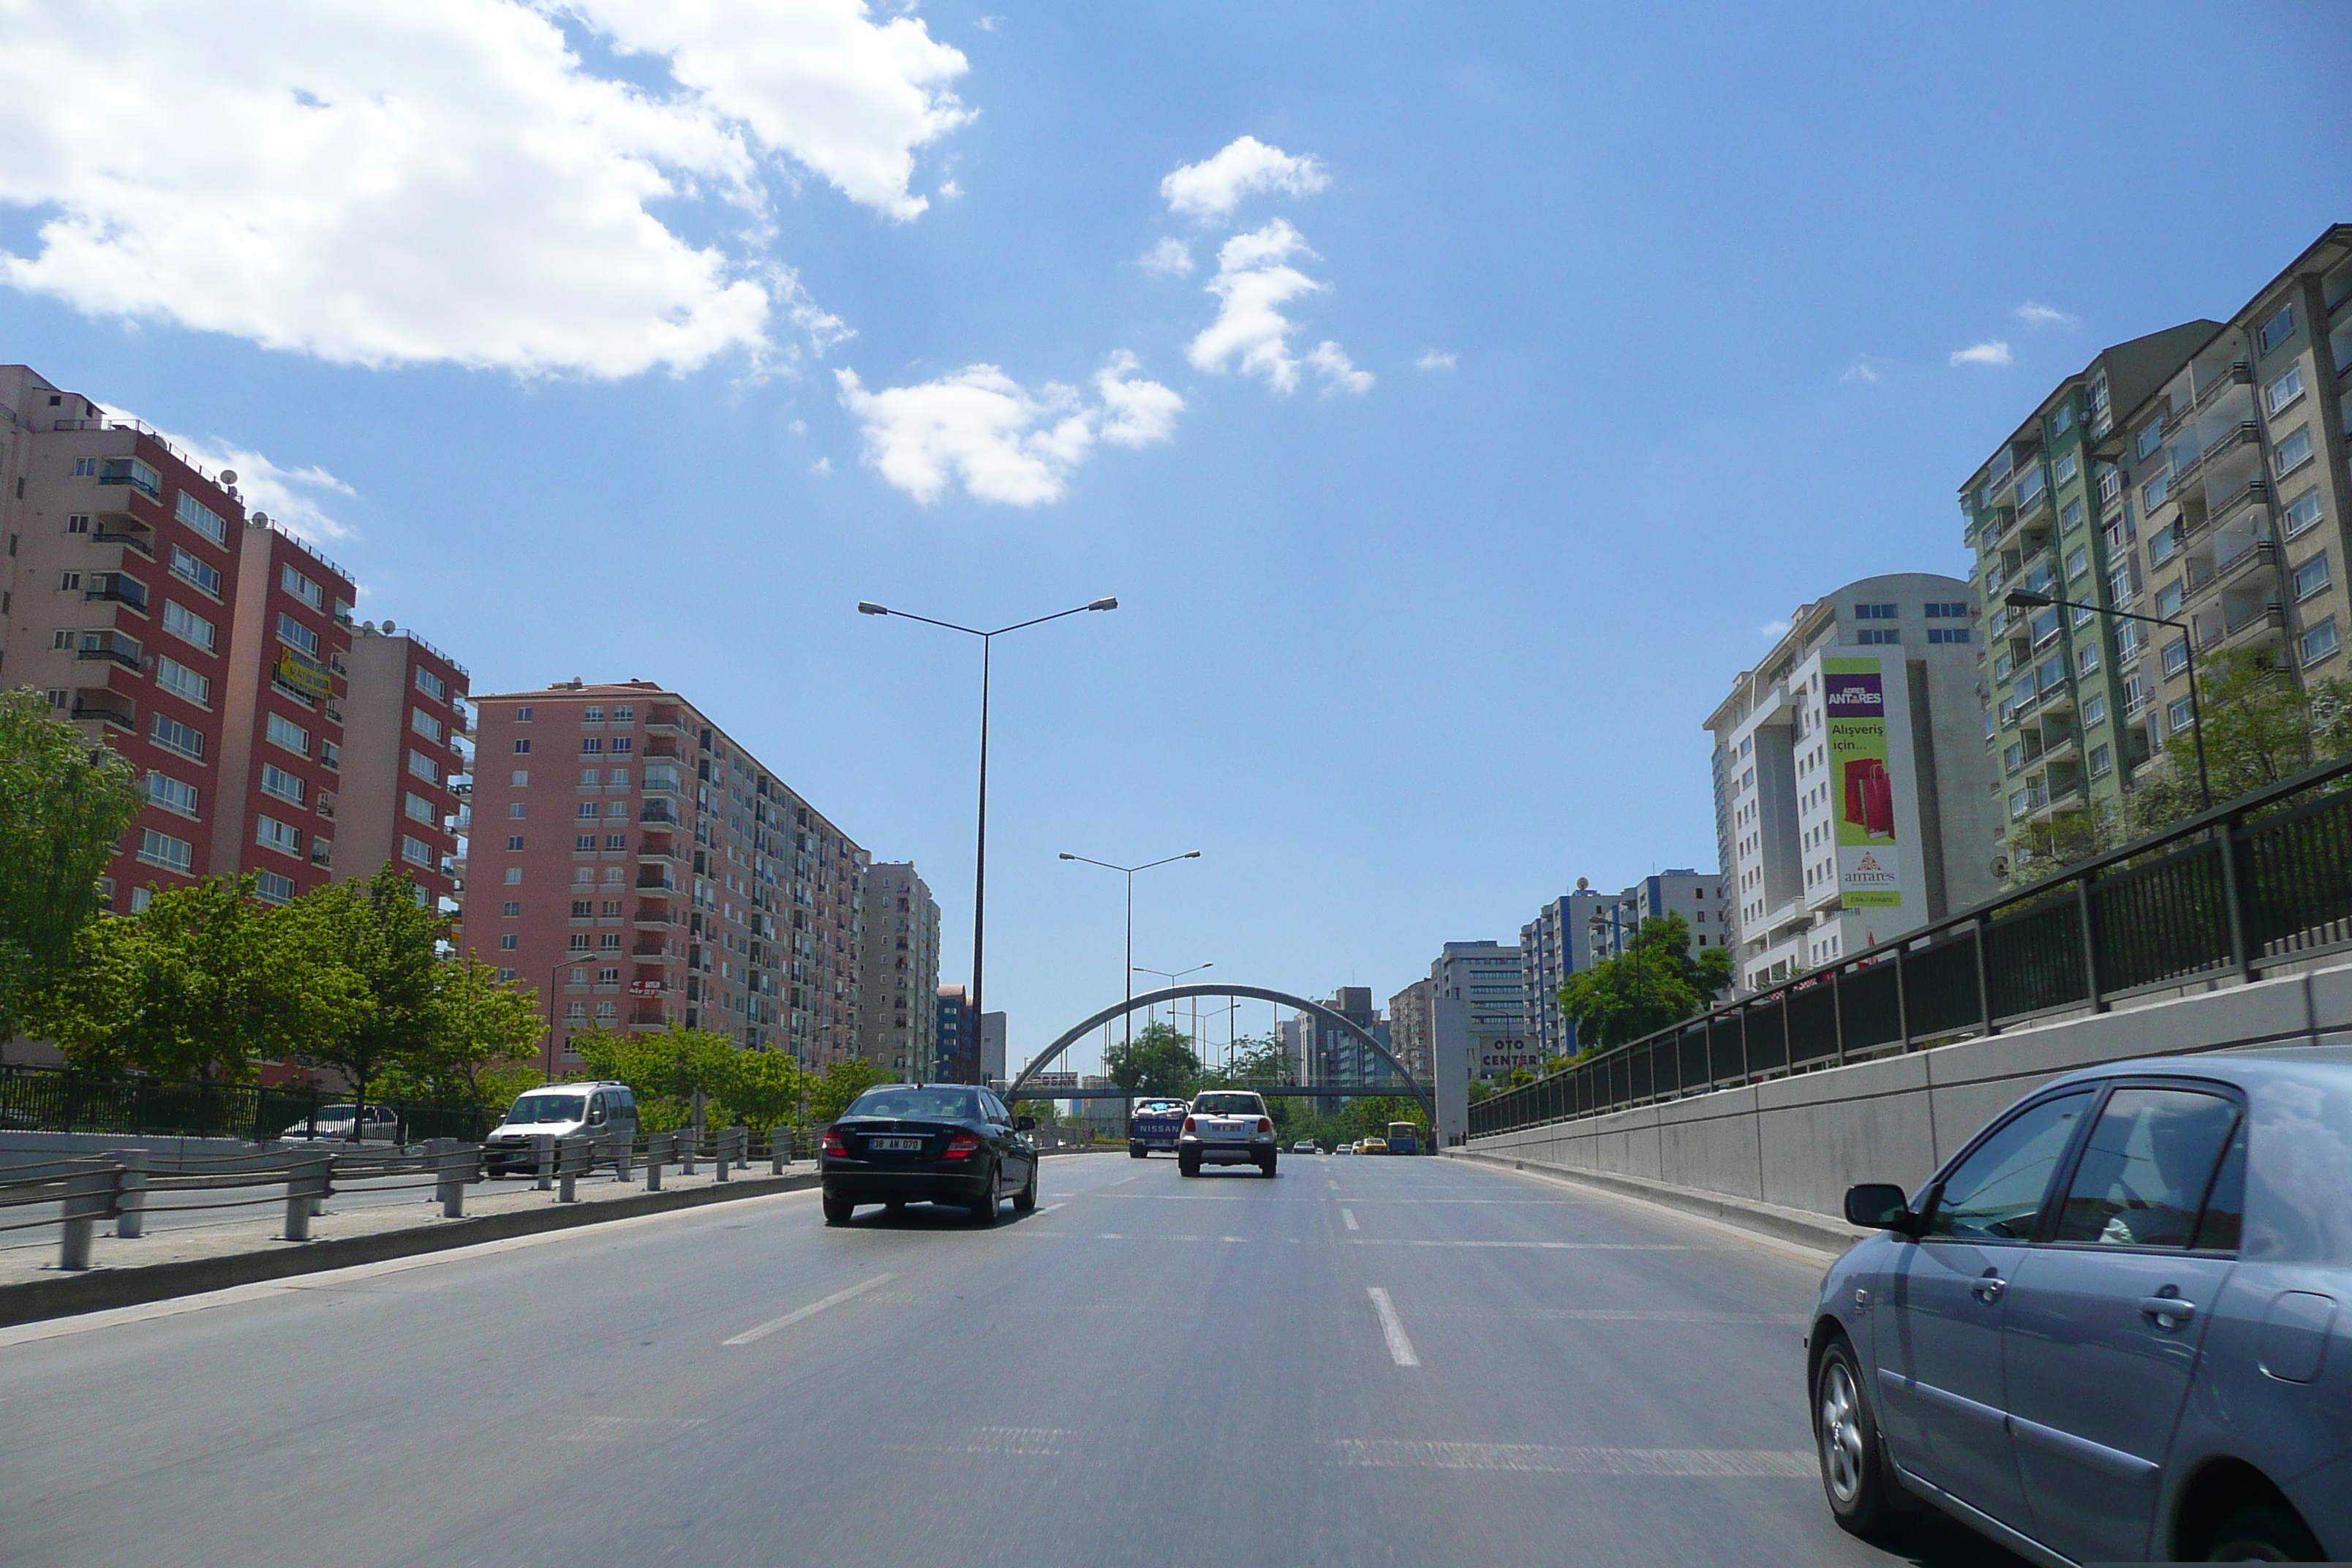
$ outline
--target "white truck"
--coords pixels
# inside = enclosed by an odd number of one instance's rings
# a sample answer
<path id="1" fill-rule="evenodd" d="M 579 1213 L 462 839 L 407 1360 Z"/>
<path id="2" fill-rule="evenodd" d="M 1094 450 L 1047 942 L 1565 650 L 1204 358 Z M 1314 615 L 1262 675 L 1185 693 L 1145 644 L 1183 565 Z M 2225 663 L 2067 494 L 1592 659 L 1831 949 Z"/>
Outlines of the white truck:
<path id="1" fill-rule="evenodd" d="M 1211 1090 L 1194 1098 L 1181 1124 L 1177 1148 L 1181 1175 L 1197 1176 L 1202 1164 L 1255 1164 L 1267 1178 L 1276 1175 L 1278 1151 L 1276 1129 L 1261 1096 L 1252 1090 Z"/>

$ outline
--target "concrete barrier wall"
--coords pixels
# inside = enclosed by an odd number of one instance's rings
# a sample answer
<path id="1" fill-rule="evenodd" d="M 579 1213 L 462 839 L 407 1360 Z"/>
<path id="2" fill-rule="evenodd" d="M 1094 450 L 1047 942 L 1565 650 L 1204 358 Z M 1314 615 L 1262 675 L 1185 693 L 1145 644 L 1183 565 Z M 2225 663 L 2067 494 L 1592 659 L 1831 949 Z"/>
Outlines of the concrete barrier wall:
<path id="1" fill-rule="evenodd" d="M 1899 1057 L 1819 1070 L 1628 1110 L 1475 1139 L 1466 1146 L 1475 1152 L 1643 1179 L 1830 1215 L 1842 1214 L 1843 1191 L 1857 1181 L 1890 1181 L 1914 1189 L 1999 1111 L 2061 1073 L 2137 1057 L 2189 1054 L 2256 1045 L 2352 1045 L 2352 967 L 2340 965 L 2123 1010 L 2031 1026 Z"/>

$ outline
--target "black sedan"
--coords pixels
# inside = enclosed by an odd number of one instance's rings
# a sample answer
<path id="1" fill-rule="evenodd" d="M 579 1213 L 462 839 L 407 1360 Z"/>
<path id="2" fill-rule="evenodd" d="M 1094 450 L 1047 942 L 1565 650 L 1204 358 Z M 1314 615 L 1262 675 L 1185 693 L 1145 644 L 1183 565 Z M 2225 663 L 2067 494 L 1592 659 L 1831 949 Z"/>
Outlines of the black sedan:
<path id="1" fill-rule="evenodd" d="M 824 1218 L 829 1226 L 846 1223 L 859 1204 L 881 1204 L 895 1214 L 909 1202 L 925 1201 L 966 1208 L 978 1225 L 993 1224 L 1002 1197 L 1012 1196 L 1017 1213 L 1030 1213 L 1037 1204 L 1037 1154 L 1018 1134 L 1034 1123 L 1026 1117 L 1016 1122 L 1000 1098 L 982 1087 L 903 1084 L 877 1087 L 861 1095 L 824 1135 L 818 1162 Z"/>

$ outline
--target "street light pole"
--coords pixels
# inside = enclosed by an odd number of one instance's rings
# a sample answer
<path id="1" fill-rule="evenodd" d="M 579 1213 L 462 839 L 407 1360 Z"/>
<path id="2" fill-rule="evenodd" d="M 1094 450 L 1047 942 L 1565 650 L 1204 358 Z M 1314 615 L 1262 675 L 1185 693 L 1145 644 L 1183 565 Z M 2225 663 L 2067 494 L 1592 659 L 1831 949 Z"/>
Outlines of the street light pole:
<path id="1" fill-rule="evenodd" d="M 1133 879 L 1137 872 L 1178 861 L 1201 858 L 1201 852 L 1196 850 L 1133 867 L 1119 866 L 1066 852 L 1060 853 L 1059 859 L 1088 864 L 1122 873 L 1126 879 L 1126 956 L 1128 968 L 1124 982 L 1126 998 L 1132 1000 L 1132 973 L 1158 971 L 1138 971 L 1133 964 Z M 1133 1033 L 1131 1013 L 1125 1015 L 1125 1033 L 1127 1045 L 1131 1048 Z"/>
<path id="2" fill-rule="evenodd" d="M 2047 607 L 2086 611 L 2115 617 L 2179 629 L 2183 632 L 2185 658 L 2191 713 L 2191 726 L 2202 808 L 2210 811 L 2213 805 L 2206 754 L 2201 733 L 2201 709 L 2195 667 L 2194 629 L 2187 621 L 2160 617 L 2095 605 L 2063 600 L 2026 589 L 2015 589 L 2006 594 L 2004 602 L 2011 608 L 2029 609 Z"/>
<path id="3" fill-rule="evenodd" d="M 1150 973 L 1165 978 L 1170 988 L 1173 988 L 1177 980 L 1184 976 L 1213 966 L 1213 960 L 1179 972 L 1163 972 L 1145 966 L 1130 966 L 1130 973 Z M 1195 1007 L 1193 1030 L 1191 1037 L 1197 1050 L 1198 1014 Z M 1176 1011 L 1171 1000 L 1171 1028 Z"/>
<path id="4" fill-rule="evenodd" d="M 544 1080 L 551 1083 L 554 1081 L 554 1060 L 557 1034 L 556 1007 L 557 976 L 574 961 L 569 956 L 551 969 L 548 1009 L 549 1015 L 547 1060 Z"/>
<path id="5" fill-rule="evenodd" d="M 860 615 L 894 616 L 980 637 L 983 651 L 983 674 L 981 715 L 975 867 L 973 956 L 971 992 L 971 1012 L 976 1021 L 983 1010 L 985 866 L 989 702 L 993 637 L 1083 612 L 1117 610 L 1117 598 L 1106 596 L 1087 605 L 992 630 L 983 630 L 894 610 L 872 602 L 860 601 L 856 606 Z"/>

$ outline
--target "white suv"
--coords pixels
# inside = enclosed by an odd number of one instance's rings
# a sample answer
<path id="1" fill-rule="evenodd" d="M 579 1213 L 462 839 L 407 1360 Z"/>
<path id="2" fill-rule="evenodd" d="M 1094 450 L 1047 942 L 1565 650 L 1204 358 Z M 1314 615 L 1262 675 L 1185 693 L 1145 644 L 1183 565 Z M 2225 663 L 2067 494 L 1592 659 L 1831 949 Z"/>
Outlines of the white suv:
<path id="1" fill-rule="evenodd" d="M 1253 1091 L 1216 1090 L 1202 1093 L 1193 1100 L 1182 1124 L 1177 1149 L 1181 1175 L 1196 1177 L 1202 1164 L 1255 1164 L 1268 1178 L 1276 1174 L 1278 1147 L 1275 1128 L 1261 1096 Z"/>

